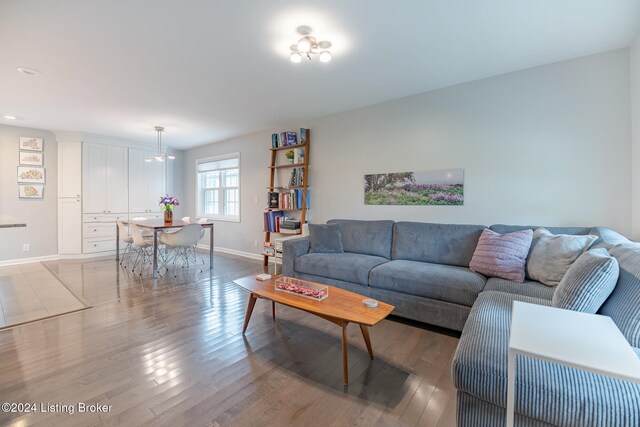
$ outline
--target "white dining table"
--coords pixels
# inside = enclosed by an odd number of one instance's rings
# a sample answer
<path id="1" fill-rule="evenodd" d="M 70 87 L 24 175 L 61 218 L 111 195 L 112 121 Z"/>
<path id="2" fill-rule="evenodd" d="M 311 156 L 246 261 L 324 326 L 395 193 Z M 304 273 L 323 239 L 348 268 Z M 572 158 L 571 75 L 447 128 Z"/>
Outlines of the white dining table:
<path id="1" fill-rule="evenodd" d="M 187 221 L 180 219 L 170 222 L 166 222 L 161 219 L 148 219 L 144 220 L 120 220 L 125 225 L 134 224 L 142 229 L 153 231 L 153 278 L 156 279 L 158 272 L 158 253 L 159 233 L 165 230 L 180 228 L 190 224 L 199 224 L 204 228 L 210 228 L 209 245 L 209 269 L 213 270 L 214 235 L 214 225 L 213 221 L 201 222 L 193 220 Z M 120 233 L 119 228 L 116 223 L 116 261 L 119 261 L 120 253 Z"/>

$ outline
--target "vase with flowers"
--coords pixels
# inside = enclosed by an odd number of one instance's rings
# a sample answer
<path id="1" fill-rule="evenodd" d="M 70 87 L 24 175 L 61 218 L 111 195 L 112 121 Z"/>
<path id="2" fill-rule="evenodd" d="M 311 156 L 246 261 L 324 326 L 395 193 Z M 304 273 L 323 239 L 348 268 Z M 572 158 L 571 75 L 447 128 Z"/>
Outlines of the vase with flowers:
<path id="1" fill-rule="evenodd" d="M 293 164 L 294 162 L 295 155 L 294 150 L 287 150 L 285 154 L 286 158 L 288 159 L 290 164 Z"/>
<path id="2" fill-rule="evenodd" d="M 175 207 L 181 205 L 178 199 L 167 194 L 167 195 L 160 198 L 160 203 L 161 208 L 164 212 L 164 222 L 173 222 L 173 211 Z"/>

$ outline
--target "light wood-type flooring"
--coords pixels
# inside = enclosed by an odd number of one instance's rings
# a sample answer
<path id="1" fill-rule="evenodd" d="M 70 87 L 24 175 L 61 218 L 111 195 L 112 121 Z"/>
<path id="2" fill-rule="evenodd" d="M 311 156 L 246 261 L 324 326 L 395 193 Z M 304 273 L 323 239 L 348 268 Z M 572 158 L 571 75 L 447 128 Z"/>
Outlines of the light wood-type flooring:
<path id="1" fill-rule="evenodd" d="M 248 294 L 232 283 L 233 279 L 264 271 L 260 261 L 216 253 L 214 274 L 187 269 L 154 281 L 148 275 L 141 278 L 119 268 L 113 259 L 46 262 L 71 290 L 92 304 L 93 308 L 0 331 L 0 402 L 37 404 L 37 413 L 0 413 L 0 425 L 77 426 L 101 425 L 232 426 L 455 426 L 455 392 L 451 383 L 450 364 L 458 339 L 441 331 L 391 318 L 370 329 L 375 359 L 370 361 L 358 325 L 348 326 L 350 386 L 343 387 L 340 329 L 328 321 L 279 305 L 275 323 L 272 319 L 270 302 L 258 301 L 245 337 L 241 333 Z M 77 413 L 78 402 L 111 405 L 108 413 Z M 75 413 L 71 414 L 66 405 L 64 413 L 42 412 L 41 403 L 71 405 Z"/>

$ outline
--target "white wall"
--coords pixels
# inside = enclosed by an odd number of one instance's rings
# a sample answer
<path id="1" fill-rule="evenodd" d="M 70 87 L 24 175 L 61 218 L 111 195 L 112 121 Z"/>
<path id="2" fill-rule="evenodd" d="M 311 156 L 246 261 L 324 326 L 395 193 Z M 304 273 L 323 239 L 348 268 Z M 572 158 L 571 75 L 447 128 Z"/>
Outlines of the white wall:
<path id="1" fill-rule="evenodd" d="M 0 219 L 27 223 L 26 228 L 0 228 L 0 261 L 15 259 L 57 255 L 57 143 L 54 134 L 48 131 L 12 126 L 0 125 Z M 20 136 L 29 137 L 38 137 L 44 139 L 44 163 L 46 170 L 46 181 L 43 199 L 18 199 L 17 168 L 19 161 L 19 140 Z M 24 243 L 30 243 L 30 252 L 23 252 L 22 247 Z"/>
<path id="2" fill-rule="evenodd" d="M 627 235 L 631 234 L 631 149 L 629 48 L 498 76 L 291 125 L 289 129 L 307 127 L 311 129 L 310 168 L 311 204 L 310 221 L 320 223 L 332 218 L 390 219 L 457 223 L 499 223 L 557 225 L 600 225 L 612 227 Z M 262 211 L 265 204 L 271 130 L 185 151 L 185 191 L 190 214 L 195 215 L 195 162 L 197 158 L 237 151 L 241 152 L 242 197 L 241 224 L 217 223 L 216 246 L 257 253 L 261 250 L 253 246 L 254 239 L 262 242 Z M 417 206 L 365 206 L 363 200 L 363 174 L 460 167 L 465 169 L 465 203 L 463 207 Z"/>
<path id="3" fill-rule="evenodd" d="M 633 174 L 632 195 L 633 209 L 632 213 L 633 223 L 633 236 L 634 240 L 640 240 L 640 36 L 635 39 L 630 50 L 630 70 L 631 92 L 631 111 L 632 133 L 632 150 Z"/>

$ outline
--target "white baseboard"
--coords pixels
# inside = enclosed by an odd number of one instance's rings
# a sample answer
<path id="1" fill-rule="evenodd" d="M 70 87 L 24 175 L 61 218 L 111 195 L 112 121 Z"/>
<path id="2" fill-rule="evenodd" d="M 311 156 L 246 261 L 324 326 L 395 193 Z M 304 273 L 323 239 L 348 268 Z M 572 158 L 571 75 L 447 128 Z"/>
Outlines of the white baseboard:
<path id="1" fill-rule="evenodd" d="M 8 260 L 0 261 L 0 266 L 6 266 L 23 264 L 55 260 L 59 259 L 59 255 L 49 255 L 51 256 L 46 256 L 26 258 Z"/>
<path id="2" fill-rule="evenodd" d="M 214 246 L 214 252 L 228 253 L 229 254 L 240 256 L 257 260 L 262 260 L 263 256 L 260 254 L 251 253 L 243 251 L 232 249 Z M 209 251 L 209 246 L 202 244 L 198 244 L 197 248 Z"/>

